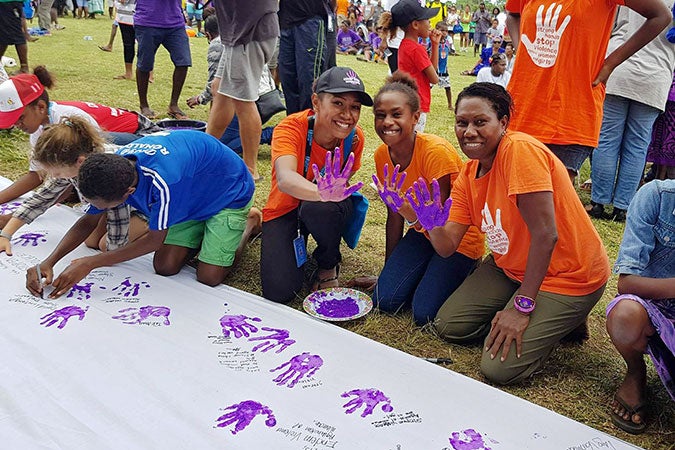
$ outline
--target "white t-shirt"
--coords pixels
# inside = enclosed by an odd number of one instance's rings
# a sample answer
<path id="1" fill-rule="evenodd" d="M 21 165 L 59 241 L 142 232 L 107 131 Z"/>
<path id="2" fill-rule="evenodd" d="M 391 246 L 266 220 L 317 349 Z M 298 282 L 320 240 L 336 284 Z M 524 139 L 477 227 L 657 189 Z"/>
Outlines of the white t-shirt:
<path id="1" fill-rule="evenodd" d="M 500 85 L 505 89 L 511 77 L 511 72 L 506 71 L 498 77 L 493 75 L 490 67 L 485 67 L 480 69 L 477 75 L 476 82 L 488 82 Z"/>

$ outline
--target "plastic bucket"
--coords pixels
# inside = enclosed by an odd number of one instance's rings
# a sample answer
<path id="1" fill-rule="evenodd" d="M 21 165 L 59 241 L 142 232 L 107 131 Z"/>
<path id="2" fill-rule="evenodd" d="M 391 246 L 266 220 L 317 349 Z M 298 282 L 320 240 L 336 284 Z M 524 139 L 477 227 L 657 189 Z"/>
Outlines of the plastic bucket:
<path id="1" fill-rule="evenodd" d="M 187 119 L 166 119 L 159 121 L 155 124 L 163 129 L 172 130 L 183 130 L 187 129 L 205 132 L 207 124 L 206 122 L 202 121 Z"/>

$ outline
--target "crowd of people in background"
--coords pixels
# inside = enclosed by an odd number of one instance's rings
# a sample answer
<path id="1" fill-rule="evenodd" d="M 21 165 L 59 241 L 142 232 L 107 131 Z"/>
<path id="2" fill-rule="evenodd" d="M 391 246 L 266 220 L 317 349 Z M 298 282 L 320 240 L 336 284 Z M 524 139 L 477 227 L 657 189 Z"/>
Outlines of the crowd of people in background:
<path id="1" fill-rule="evenodd" d="M 289 303 L 303 288 L 308 259 L 317 262 L 309 281 L 312 290 L 340 287 L 341 240 L 355 248 L 369 203 L 350 178 L 359 170 L 367 148 L 375 148 L 373 182 L 386 209 L 384 265 L 380 274 L 350 281 L 352 285 L 371 290 L 378 309 L 393 314 L 410 307 L 416 325 L 431 325 L 444 340 L 460 343 L 483 339 L 482 373 L 498 385 L 520 382 L 538 371 L 559 341 L 588 339 L 586 318 L 606 290 L 611 262 L 591 218 L 627 223 L 614 270 L 619 276 L 618 295 L 607 307 L 607 331 L 628 369 L 608 408 L 614 425 L 630 433 L 645 431 L 647 398 L 644 353 L 648 352 L 669 394 L 675 401 L 675 215 L 675 28 L 671 28 L 673 0 L 612 1 L 506 0 L 505 11 L 482 2 L 461 4 L 438 0 L 260 0 L 254 7 L 246 0 L 117 0 L 106 7 L 101 0 L 0 1 L 0 57 L 13 44 L 19 59 L 19 73 L 10 77 L 0 69 L 0 128 L 16 127 L 29 134 L 33 153 L 29 172 L 0 193 L 0 201 L 9 201 L 37 187 L 37 193 L 13 215 L 1 218 L 0 251 L 11 254 L 11 235 L 73 189 L 90 205 L 86 214 L 46 260 L 27 271 L 27 288 L 37 296 L 49 282 L 58 298 L 92 269 L 154 252 L 154 271 L 171 276 L 196 257 L 197 279 L 210 286 L 223 282 L 239 260 L 250 236 L 262 232 L 260 272 L 263 297 L 276 302 Z M 42 65 L 29 75 L 27 41 L 63 28 L 57 18 L 66 12 L 85 20 L 106 12 L 113 21 L 109 43 L 99 49 L 111 52 L 117 30 L 122 36 L 124 72 L 115 79 L 136 79 L 139 113 L 86 102 L 59 102 L 49 98 L 52 76 Z M 208 39 L 208 71 L 203 92 L 188 97 L 186 106 L 211 105 L 205 132 L 181 131 L 154 135 L 156 114 L 147 101 L 158 46 L 167 48 L 174 66 L 166 115 L 177 120 L 189 119 L 178 102 L 192 60 L 188 36 Z M 425 133 L 434 85 L 444 90 L 447 108 L 454 112 L 454 132 L 466 163 L 446 137 Z M 387 63 L 390 73 L 373 98 L 354 69 L 336 66 L 336 54 L 352 55 L 361 62 Z M 478 62 L 460 73 L 477 77 L 452 100 L 449 57 L 472 51 Z M 287 115 L 275 128 L 266 126 L 260 100 L 281 87 Z M 57 277 L 53 265 L 81 242 L 104 253 L 73 262 Z M 584 207 L 574 187 L 581 165 L 591 159 L 591 203 Z M 367 143 L 359 122 L 362 107 L 372 107 L 378 143 Z M 262 212 L 252 205 L 256 183 L 269 176 L 272 187 Z M 256 163 L 260 144 L 271 144 L 271 174 L 261 174 Z M 103 154 L 102 132 L 120 146 L 115 155 Z M 154 157 L 139 150 L 144 144 L 164 148 Z M 30 32 L 27 21 L 36 13 L 39 27 Z M 307 255 L 307 239 L 317 242 L 313 255 Z M 43 187 L 38 167 L 52 176 Z M 645 162 L 654 163 L 645 178 Z"/>

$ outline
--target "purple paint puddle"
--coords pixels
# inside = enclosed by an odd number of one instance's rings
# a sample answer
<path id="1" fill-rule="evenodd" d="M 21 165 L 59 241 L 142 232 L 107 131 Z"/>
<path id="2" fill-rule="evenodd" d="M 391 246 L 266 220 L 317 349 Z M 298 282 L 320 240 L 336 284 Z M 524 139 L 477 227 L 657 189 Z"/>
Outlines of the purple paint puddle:
<path id="1" fill-rule="evenodd" d="M 452 436 L 449 440 L 453 450 L 491 450 L 484 441 L 483 436 L 473 429 L 467 429 L 460 432 L 453 432 Z"/>
<path id="2" fill-rule="evenodd" d="M 163 324 L 167 326 L 170 325 L 169 317 L 171 308 L 163 306 L 156 306 L 149 305 L 138 308 L 133 307 L 131 308 L 126 308 L 118 311 L 119 315 L 111 317 L 121 321 L 126 324 L 138 324 L 147 322 L 149 318 L 159 318 Z"/>
<path id="3" fill-rule="evenodd" d="M 264 331 L 271 332 L 271 334 L 264 336 L 253 337 L 248 340 L 251 341 L 263 341 L 252 348 L 252 352 L 259 350 L 263 353 L 276 347 L 278 347 L 275 353 L 280 353 L 291 345 L 297 342 L 293 339 L 289 339 L 290 333 L 288 330 L 271 328 L 267 327 L 262 327 L 261 330 Z"/>
<path id="4" fill-rule="evenodd" d="M 58 323 L 57 329 L 61 329 L 64 328 L 71 317 L 77 316 L 80 321 L 84 319 L 85 314 L 89 307 L 83 309 L 73 305 L 56 310 L 40 318 L 41 322 L 40 324 L 49 327 Z"/>
<path id="5" fill-rule="evenodd" d="M 270 370 L 270 372 L 274 372 L 283 368 L 287 367 L 286 371 L 277 376 L 273 381 L 279 386 L 283 386 L 288 382 L 287 388 L 293 388 L 301 378 L 310 378 L 323 364 L 323 359 L 317 355 L 311 355 L 307 352 L 295 356 L 285 363 L 275 368 Z"/>
<path id="6" fill-rule="evenodd" d="M 0 205 L 0 214 L 4 215 L 13 213 L 20 205 L 21 207 L 21 202 L 9 202 Z"/>
<path id="7" fill-rule="evenodd" d="M 141 288 L 141 287 L 148 288 L 150 287 L 150 284 L 144 281 L 137 283 L 132 283 L 130 280 L 131 277 L 126 277 L 120 284 L 112 289 L 117 294 L 126 297 L 137 297 Z"/>
<path id="8" fill-rule="evenodd" d="M 341 318 L 352 317 L 359 314 L 360 310 L 359 306 L 355 298 L 349 296 L 343 299 L 324 300 L 320 301 L 319 305 L 316 309 L 317 313 L 325 317 L 336 318 Z"/>
<path id="9" fill-rule="evenodd" d="M 373 388 L 368 388 L 364 389 L 355 389 L 344 393 L 340 396 L 344 398 L 354 397 L 342 407 L 348 409 L 344 410 L 346 414 L 351 414 L 353 413 L 362 406 L 366 406 L 360 417 L 365 417 L 372 414 L 379 403 L 384 403 L 381 407 L 382 411 L 387 412 L 392 412 L 393 410 L 390 399 L 381 391 Z"/>
<path id="10" fill-rule="evenodd" d="M 45 237 L 47 233 L 24 233 L 11 241 L 15 245 L 20 245 L 24 247 L 29 246 L 38 246 L 40 242 L 45 242 L 47 241 Z"/>
<path id="11" fill-rule="evenodd" d="M 243 336 L 248 337 L 253 333 L 257 332 L 259 328 L 247 321 L 250 320 L 256 322 L 260 322 L 261 318 L 255 317 L 251 318 L 243 315 L 225 315 L 220 318 L 220 323 L 224 336 L 229 337 L 232 332 L 235 338 L 240 338 Z"/>
<path id="12" fill-rule="evenodd" d="M 248 400 L 227 407 L 223 409 L 228 412 L 216 419 L 216 426 L 223 428 L 235 423 L 234 429 L 230 431 L 233 435 L 245 429 L 252 421 L 256 416 L 261 415 L 267 416 L 265 423 L 268 427 L 272 427 L 276 425 L 276 420 L 272 410 L 267 406 L 252 400 Z"/>

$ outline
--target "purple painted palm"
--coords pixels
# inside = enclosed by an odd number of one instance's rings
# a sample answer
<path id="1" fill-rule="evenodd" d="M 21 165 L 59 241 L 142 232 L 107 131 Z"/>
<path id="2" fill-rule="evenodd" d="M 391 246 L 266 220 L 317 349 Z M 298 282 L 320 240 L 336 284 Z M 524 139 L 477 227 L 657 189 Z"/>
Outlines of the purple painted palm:
<path id="1" fill-rule="evenodd" d="M 272 427 L 276 425 L 276 420 L 272 410 L 268 407 L 258 402 L 251 400 L 247 400 L 240 403 L 228 406 L 224 411 L 230 411 L 218 417 L 216 427 L 226 427 L 234 423 L 235 425 L 231 433 L 236 434 L 246 428 L 257 415 L 267 415 L 265 423 L 268 427 Z"/>
<path id="2" fill-rule="evenodd" d="M 452 201 L 450 197 L 442 204 L 440 197 L 440 188 L 436 179 L 433 179 L 431 184 L 433 194 L 430 194 L 429 190 L 426 185 L 426 181 L 420 177 L 407 192 L 406 196 L 411 206 L 415 212 L 421 226 L 426 230 L 430 230 L 436 227 L 442 227 L 447 222 Z M 414 188 L 415 198 L 411 195 Z M 431 197 L 433 195 L 433 201 Z"/>
<path id="3" fill-rule="evenodd" d="M 322 202 L 339 202 L 347 198 L 362 187 L 364 183 L 360 182 L 348 187 L 349 180 L 354 162 L 354 153 L 351 152 L 344 167 L 341 171 L 341 151 L 339 147 L 335 147 L 334 158 L 330 151 L 326 153 L 325 161 L 324 174 L 321 174 L 316 164 L 312 164 L 312 168 L 320 197 Z"/>
<path id="4" fill-rule="evenodd" d="M 384 179 L 381 183 L 376 174 L 371 175 L 376 186 L 380 197 L 387 207 L 389 207 L 393 212 L 398 212 L 405 202 L 400 191 L 407 175 L 404 171 L 399 175 L 400 165 L 396 165 L 390 179 L 389 174 L 389 165 L 385 163 L 383 170 Z"/>
<path id="5" fill-rule="evenodd" d="M 372 388 L 367 388 L 365 389 L 355 389 L 344 393 L 340 396 L 344 398 L 354 397 L 350 401 L 343 405 L 346 414 L 351 414 L 362 406 L 366 406 L 361 415 L 362 418 L 372 414 L 377 406 L 382 402 L 381 411 L 388 412 L 394 411 L 390 400 L 382 391 Z"/>
<path id="6" fill-rule="evenodd" d="M 282 373 L 273 380 L 277 385 L 282 386 L 288 383 L 287 388 L 293 388 L 302 377 L 309 378 L 323 365 L 323 359 L 317 355 L 311 355 L 307 352 L 295 356 L 285 363 L 269 371 L 272 372 L 279 370 L 285 367 L 287 367 L 286 371 Z"/>

